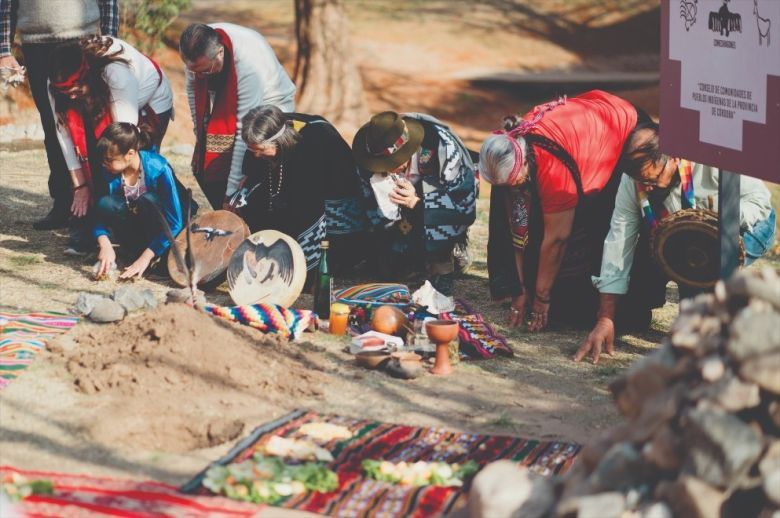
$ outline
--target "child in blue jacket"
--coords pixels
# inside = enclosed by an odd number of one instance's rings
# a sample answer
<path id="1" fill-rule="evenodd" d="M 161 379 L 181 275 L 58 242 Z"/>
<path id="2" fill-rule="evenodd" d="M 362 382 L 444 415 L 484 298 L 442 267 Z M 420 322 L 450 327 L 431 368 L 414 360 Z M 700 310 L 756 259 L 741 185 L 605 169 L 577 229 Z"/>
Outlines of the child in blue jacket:
<path id="1" fill-rule="evenodd" d="M 149 144 L 147 135 L 132 124 L 124 122 L 115 122 L 106 128 L 97 144 L 98 155 L 103 157 L 104 168 L 95 180 L 95 192 L 105 194 L 96 201 L 94 234 L 99 246 L 97 279 L 107 273 L 116 260 L 112 239 L 120 244 L 120 253 L 129 260 L 135 260 L 119 274 L 121 279 L 140 278 L 155 258 L 160 258 L 171 245 L 163 232 L 158 213 L 151 205 L 156 205 L 167 222 L 172 234 L 176 236 L 183 228 L 183 209 L 173 170 L 165 158 L 155 152 L 142 149 Z"/>

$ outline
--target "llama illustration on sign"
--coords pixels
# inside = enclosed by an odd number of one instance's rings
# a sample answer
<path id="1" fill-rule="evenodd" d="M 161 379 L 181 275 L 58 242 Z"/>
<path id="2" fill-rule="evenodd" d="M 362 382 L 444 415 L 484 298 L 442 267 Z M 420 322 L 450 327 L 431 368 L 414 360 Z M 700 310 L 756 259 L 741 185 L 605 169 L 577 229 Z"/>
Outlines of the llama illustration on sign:
<path id="1" fill-rule="evenodd" d="M 689 31 L 692 26 L 696 23 L 697 7 L 698 0 L 680 0 L 680 17 L 685 20 L 685 25 L 686 31 Z"/>
<path id="2" fill-rule="evenodd" d="M 766 46 L 769 47 L 771 43 L 770 41 L 771 19 L 761 17 L 758 8 L 758 0 L 754 0 L 754 9 L 753 13 L 756 18 L 757 27 L 759 35 L 759 46 L 761 46 L 763 41 L 766 40 Z"/>
<path id="3" fill-rule="evenodd" d="M 731 32 L 742 32 L 741 21 L 741 16 L 737 13 L 732 13 L 728 7 L 730 0 L 723 0 L 723 4 L 718 11 L 711 11 L 709 15 L 709 29 L 714 32 L 719 32 L 721 36 L 724 36 L 728 37 Z"/>

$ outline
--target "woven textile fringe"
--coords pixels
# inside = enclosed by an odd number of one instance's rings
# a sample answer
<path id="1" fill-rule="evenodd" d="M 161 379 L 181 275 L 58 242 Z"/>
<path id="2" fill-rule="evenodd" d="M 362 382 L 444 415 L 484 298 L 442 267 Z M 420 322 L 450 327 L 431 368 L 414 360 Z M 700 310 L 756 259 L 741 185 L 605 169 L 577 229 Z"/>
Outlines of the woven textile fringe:
<path id="1" fill-rule="evenodd" d="M 316 316 L 312 311 L 292 309 L 272 304 L 256 304 L 230 307 L 206 306 L 206 311 L 221 318 L 255 328 L 265 333 L 280 334 L 285 338 L 295 340 L 316 321 Z"/>
<path id="2" fill-rule="evenodd" d="M 0 312 L 0 389 L 4 388 L 24 370 L 28 367 L 38 352 L 43 349 L 48 341 L 59 334 L 66 332 L 78 322 L 79 318 L 56 313 L 22 313 Z"/>

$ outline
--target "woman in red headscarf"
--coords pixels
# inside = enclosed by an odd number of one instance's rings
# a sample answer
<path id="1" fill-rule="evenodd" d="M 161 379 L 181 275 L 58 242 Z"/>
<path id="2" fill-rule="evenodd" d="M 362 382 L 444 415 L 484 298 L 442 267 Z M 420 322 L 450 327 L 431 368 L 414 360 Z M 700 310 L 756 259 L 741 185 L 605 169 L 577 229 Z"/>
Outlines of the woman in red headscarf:
<path id="1" fill-rule="evenodd" d="M 157 64 L 127 43 L 117 38 L 94 36 L 77 43 L 66 43 L 55 48 L 51 55 L 49 69 L 49 93 L 57 125 L 58 138 L 71 175 L 74 192 L 71 214 L 76 218 L 85 218 L 91 204 L 104 193 L 95 193 L 92 177 L 101 166 L 101 157 L 96 155 L 96 144 L 103 130 L 113 122 L 127 122 L 137 125 L 150 134 L 152 143 L 158 148 L 172 116 L 173 95 L 167 79 Z M 90 241 L 84 232 L 71 233 L 70 245 L 77 250 L 84 250 L 83 246 Z"/>
<path id="2" fill-rule="evenodd" d="M 570 99 L 564 98 L 538 106 L 524 116 L 507 119 L 504 130 L 498 131 L 484 142 L 480 152 L 479 170 L 482 177 L 492 184 L 488 257 L 491 293 L 495 299 L 511 299 L 509 322 L 512 327 L 526 323 L 526 305 L 531 304 L 529 329 L 536 331 L 546 328 L 551 310 L 554 318 L 576 325 L 590 325 L 598 307 L 598 294 L 592 285 L 590 276 L 599 272 L 603 242 L 608 230 L 621 173 L 618 163 L 626 140 L 637 125 L 650 120 L 645 114 L 621 98 L 595 90 Z"/>

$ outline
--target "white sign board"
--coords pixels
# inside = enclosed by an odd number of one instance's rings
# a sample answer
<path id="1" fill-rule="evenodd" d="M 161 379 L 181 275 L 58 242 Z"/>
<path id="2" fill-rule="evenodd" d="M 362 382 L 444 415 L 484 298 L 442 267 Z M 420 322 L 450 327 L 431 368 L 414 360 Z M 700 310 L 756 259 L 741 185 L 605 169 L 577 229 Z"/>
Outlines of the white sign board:
<path id="1" fill-rule="evenodd" d="M 662 12 L 663 37 L 661 90 L 662 147 L 666 153 L 737 172 L 780 182 L 780 163 L 768 161 L 770 156 L 778 156 L 780 145 L 780 0 L 665 0 Z"/>

